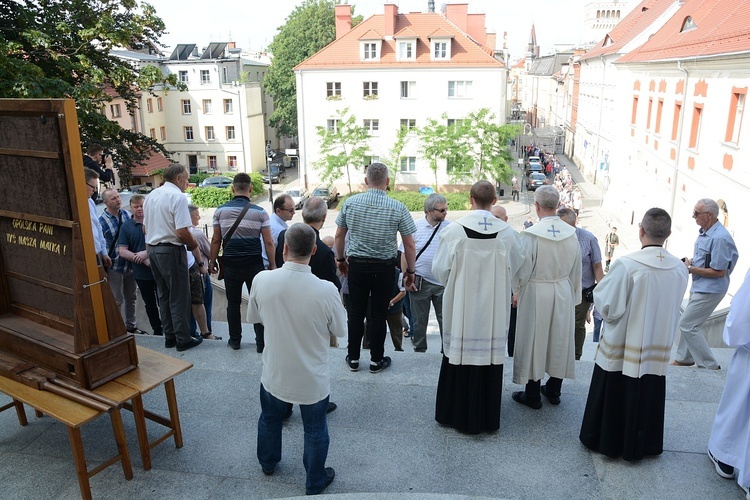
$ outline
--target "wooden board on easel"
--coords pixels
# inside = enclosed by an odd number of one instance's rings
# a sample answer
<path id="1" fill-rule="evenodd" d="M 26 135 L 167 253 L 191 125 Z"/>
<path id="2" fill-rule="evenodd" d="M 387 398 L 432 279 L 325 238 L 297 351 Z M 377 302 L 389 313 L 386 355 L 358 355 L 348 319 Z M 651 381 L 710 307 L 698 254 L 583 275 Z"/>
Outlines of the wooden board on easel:
<path id="1" fill-rule="evenodd" d="M 53 99 L 25 100 L 0 99 L 0 350 L 53 372 L 86 389 L 92 389 L 137 367 L 137 355 L 134 337 L 127 332 L 102 267 L 97 263 L 86 191 L 79 133 L 74 101 Z"/>

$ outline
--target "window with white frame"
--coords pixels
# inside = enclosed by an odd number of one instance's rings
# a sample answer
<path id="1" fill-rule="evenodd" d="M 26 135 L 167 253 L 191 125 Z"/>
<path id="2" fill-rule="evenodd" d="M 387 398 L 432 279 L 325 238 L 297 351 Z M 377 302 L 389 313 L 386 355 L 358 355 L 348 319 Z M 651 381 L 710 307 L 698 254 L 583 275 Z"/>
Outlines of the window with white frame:
<path id="1" fill-rule="evenodd" d="M 206 126 L 205 129 L 205 136 L 207 141 L 213 141 L 216 139 L 215 134 L 214 127 L 212 126 Z"/>
<path id="2" fill-rule="evenodd" d="M 412 132 L 416 130 L 416 119 L 401 119 L 400 122 L 400 126 L 406 128 L 408 132 Z"/>
<path id="3" fill-rule="evenodd" d="M 192 141 L 194 140 L 193 127 L 191 126 L 185 126 L 184 129 L 184 140 L 187 141 Z"/>
<path id="4" fill-rule="evenodd" d="M 222 67 L 222 81 L 223 83 L 227 83 L 229 82 L 228 69 L 227 67 Z"/>
<path id="5" fill-rule="evenodd" d="M 212 170 L 216 170 L 218 167 L 217 156 L 213 155 L 208 155 L 207 158 L 207 164 L 208 168 Z"/>
<path id="6" fill-rule="evenodd" d="M 380 156 L 371 155 L 369 156 L 365 156 L 363 157 L 364 163 L 365 172 L 368 166 L 374 163 L 379 163 L 380 161 Z"/>
<path id="7" fill-rule="evenodd" d="M 433 60 L 444 60 L 450 58 L 449 47 L 449 40 L 434 40 L 431 42 L 432 48 L 431 54 Z"/>
<path id="8" fill-rule="evenodd" d="M 376 98 L 378 94 L 378 82 L 363 82 L 363 98 Z"/>
<path id="9" fill-rule="evenodd" d="M 224 113 L 227 114 L 232 114 L 233 112 L 233 100 L 231 99 L 225 99 L 223 100 L 224 108 Z"/>
<path id="10" fill-rule="evenodd" d="M 341 82 L 326 82 L 326 95 L 328 98 L 333 97 L 341 97 Z"/>
<path id="11" fill-rule="evenodd" d="M 157 97 L 157 110 L 160 112 L 164 111 L 163 110 L 163 101 L 162 97 Z"/>
<path id="12" fill-rule="evenodd" d="M 235 130 L 235 126 L 226 126 L 225 131 L 226 135 L 226 139 L 229 141 L 234 140 L 236 139 Z"/>
<path id="13" fill-rule="evenodd" d="M 378 59 L 378 43 L 374 42 L 362 42 L 362 60 L 374 60 Z"/>
<path id="14" fill-rule="evenodd" d="M 329 132 L 337 133 L 339 129 L 340 121 L 341 120 L 335 119 L 328 119 L 327 121 L 326 130 Z"/>
<path id="15" fill-rule="evenodd" d="M 465 119 L 449 119 L 451 118 L 447 119 L 447 126 L 450 127 L 458 126 L 459 127 L 463 125 L 465 121 Z"/>
<path id="16" fill-rule="evenodd" d="M 471 90 L 472 86 L 472 81 L 448 81 L 448 97 L 459 98 L 463 98 L 470 97 Z"/>
<path id="17" fill-rule="evenodd" d="M 167 136 L 166 132 L 166 128 L 165 126 L 161 126 L 160 129 L 160 138 L 162 141 L 166 140 Z"/>
<path id="18" fill-rule="evenodd" d="M 203 99 L 202 104 L 203 102 L 203 113 L 206 114 L 212 114 L 212 100 L 210 99 Z"/>
<path id="19" fill-rule="evenodd" d="M 121 109 L 120 104 L 111 104 L 110 106 L 110 110 L 112 118 L 119 118 L 122 116 L 121 113 Z"/>
<path id="20" fill-rule="evenodd" d="M 401 161 L 400 168 L 401 172 L 416 172 L 416 157 L 410 156 L 408 157 L 401 157 Z"/>
<path id="21" fill-rule="evenodd" d="M 233 155 L 229 155 L 228 157 L 227 155 L 227 164 L 229 168 L 233 170 L 237 168 L 238 167 L 238 163 L 237 156 Z"/>
<path id="22" fill-rule="evenodd" d="M 183 83 L 188 83 L 189 81 L 188 71 L 184 70 L 182 70 L 178 72 L 179 77 L 179 81 Z"/>
<path id="23" fill-rule="evenodd" d="M 150 137 L 155 140 L 156 140 L 156 132 L 155 128 L 150 128 Z"/>
<path id="24" fill-rule="evenodd" d="M 189 100 L 181 100 L 182 112 L 182 114 L 186 115 L 190 115 L 191 113 L 191 101 Z"/>
<path id="25" fill-rule="evenodd" d="M 416 97 L 416 81 L 400 81 L 400 97 L 403 99 L 408 99 Z"/>
<path id="26" fill-rule="evenodd" d="M 730 108 L 728 116 L 727 125 L 725 136 L 725 142 L 737 145 L 739 141 L 740 132 L 743 118 L 745 101 L 746 99 L 747 87 L 741 88 L 734 87 L 732 90 L 730 101 Z"/>
<path id="27" fill-rule="evenodd" d="M 364 119 L 363 122 L 364 127 L 371 135 L 379 131 L 379 119 Z"/>
<path id="28" fill-rule="evenodd" d="M 405 41 L 399 41 L 397 45 L 397 52 L 398 60 L 414 60 L 416 55 L 415 46 L 415 41 L 411 40 Z"/>
<path id="29" fill-rule="evenodd" d="M 210 72 L 209 70 L 200 70 L 201 82 L 202 85 L 210 84 L 211 83 Z"/>
<path id="30" fill-rule="evenodd" d="M 152 98 L 148 98 L 146 102 L 147 104 L 147 112 L 149 113 L 153 113 L 153 102 Z"/>

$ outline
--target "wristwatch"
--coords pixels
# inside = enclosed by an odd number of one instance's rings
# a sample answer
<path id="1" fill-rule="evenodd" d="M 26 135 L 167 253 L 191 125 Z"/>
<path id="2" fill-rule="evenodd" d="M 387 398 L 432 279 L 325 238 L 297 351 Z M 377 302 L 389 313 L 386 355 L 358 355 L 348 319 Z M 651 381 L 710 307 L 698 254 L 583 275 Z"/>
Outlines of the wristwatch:
<path id="1" fill-rule="evenodd" d="M 406 274 L 415 274 L 415 270 L 412 270 L 406 269 Z"/>
<path id="2" fill-rule="evenodd" d="M 346 257 L 341 257 L 343 258 L 337 258 L 336 261 L 338 262 L 342 262 L 346 261 Z"/>
<path id="3" fill-rule="evenodd" d="M 199 262 L 198 265 L 198 267 L 204 267 L 205 263 L 204 265 L 204 262 Z"/>

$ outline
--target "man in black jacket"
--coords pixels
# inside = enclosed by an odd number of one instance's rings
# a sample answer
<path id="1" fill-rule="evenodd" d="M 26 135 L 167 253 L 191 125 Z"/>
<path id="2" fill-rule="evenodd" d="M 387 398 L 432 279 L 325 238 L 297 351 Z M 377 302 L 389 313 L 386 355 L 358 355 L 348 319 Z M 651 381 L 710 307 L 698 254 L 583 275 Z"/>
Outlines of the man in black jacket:
<path id="1" fill-rule="evenodd" d="M 104 158 L 104 148 L 98 144 L 92 144 L 87 148 L 86 155 L 83 156 L 84 166 L 96 172 L 99 176 L 99 182 L 104 183 L 114 182 L 115 178 L 113 169 L 112 168 L 112 161 L 111 154 Z M 99 194 L 98 191 L 92 195 L 92 199 L 96 202 Z"/>
<path id="2" fill-rule="evenodd" d="M 333 250 L 324 243 L 320 238 L 319 231 L 322 227 L 326 219 L 327 213 L 327 205 L 324 199 L 320 197 L 311 197 L 304 203 L 302 214 L 304 223 L 308 225 L 314 229 L 316 233 L 316 245 L 317 249 L 311 258 L 309 263 L 312 273 L 320 279 L 332 282 L 340 290 L 341 284 L 336 272 L 336 268 Z M 276 261 L 278 267 L 284 263 L 282 253 L 286 231 L 282 231 L 279 235 L 276 250 Z"/>

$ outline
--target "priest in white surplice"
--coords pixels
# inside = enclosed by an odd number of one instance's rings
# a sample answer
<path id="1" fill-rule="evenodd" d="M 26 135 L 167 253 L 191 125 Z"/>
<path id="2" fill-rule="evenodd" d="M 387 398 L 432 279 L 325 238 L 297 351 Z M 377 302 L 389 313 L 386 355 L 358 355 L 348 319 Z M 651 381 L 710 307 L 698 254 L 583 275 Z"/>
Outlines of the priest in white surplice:
<path id="1" fill-rule="evenodd" d="M 736 347 L 727 372 L 725 387 L 714 421 L 708 445 L 709 455 L 714 463 L 718 473 L 723 477 L 732 478 L 736 469 L 737 482 L 749 496 L 750 478 L 750 271 L 732 300 L 730 311 L 726 321 L 723 337 L 724 342 L 731 347 Z"/>
<path id="2" fill-rule="evenodd" d="M 505 222 L 492 216 L 489 210 L 496 200 L 494 185 L 487 181 L 478 181 L 470 190 L 472 213 L 448 226 L 438 234 L 439 242 L 432 266 L 433 275 L 445 286 L 443 298 L 443 340 L 444 354 L 438 383 L 435 418 L 439 423 L 453 427 L 462 432 L 473 434 L 495 431 L 499 426 L 505 346 L 510 312 L 511 278 L 522 261 L 517 233 Z"/>
<path id="3" fill-rule="evenodd" d="M 680 315 L 680 306 L 687 287 L 688 276 L 686 265 L 661 247 L 671 232 L 671 218 L 665 210 L 653 207 L 646 212 L 639 226 L 639 238 L 643 249 L 618 259 L 594 290 L 595 303 L 604 321 L 579 438 L 584 445 L 593 450 L 613 458 L 619 456 L 628 461 L 663 453 L 663 443 L 666 375 L 672 346 Z"/>
<path id="4" fill-rule="evenodd" d="M 562 378 L 574 378 L 574 310 L 582 295 L 581 288 L 582 262 L 579 243 L 574 228 L 562 221 L 556 214 L 559 201 L 559 192 L 552 186 L 541 186 L 535 193 L 535 209 L 540 221 L 521 233 L 521 246 L 525 259 L 514 280 L 514 292 L 518 305 L 513 382 L 519 384 L 526 384 L 525 391 L 514 392 L 512 396 L 515 401 L 535 409 L 542 408 L 540 392 L 545 395 L 551 404 L 559 404 Z M 541 388 L 541 380 L 546 372 L 550 377 L 545 386 Z"/>

